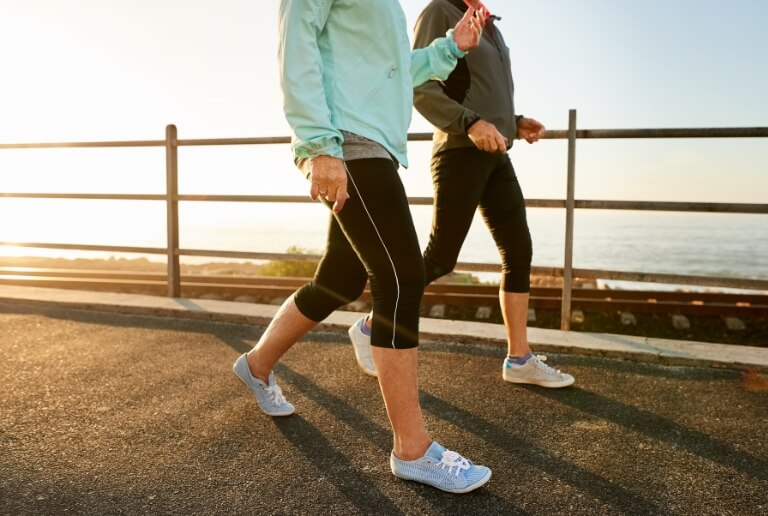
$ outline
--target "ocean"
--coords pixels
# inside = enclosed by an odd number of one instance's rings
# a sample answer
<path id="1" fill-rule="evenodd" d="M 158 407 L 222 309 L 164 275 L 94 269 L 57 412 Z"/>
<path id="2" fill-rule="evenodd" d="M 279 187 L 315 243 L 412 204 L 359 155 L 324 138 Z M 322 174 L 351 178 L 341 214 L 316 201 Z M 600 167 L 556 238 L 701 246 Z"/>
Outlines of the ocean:
<path id="1" fill-rule="evenodd" d="M 578 268 L 763 279 L 768 279 L 768 219 L 759 215 L 661 212 L 638 212 L 607 210 L 576 210 L 574 229 L 574 267 Z M 202 248 L 213 246 L 236 250 L 253 250 L 281 252 L 294 245 L 319 252 L 323 248 L 327 218 L 316 206 L 274 206 L 254 210 L 252 222 L 231 227 L 204 227 L 190 228 L 183 237 L 182 246 Z M 533 265 L 562 267 L 564 258 L 565 212 L 560 209 L 535 208 L 527 211 L 534 248 Z M 469 262 L 497 263 L 499 258 L 495 245 L 481 218 L 477 213 L 458 260 Z M 431 206 L 415 206 L 411 209 L 422 249 L 427 244 L 431 225 Z M 493 280 L 497 275 L 483 274 L 484 279 Z M 612 285 L 632 286 L 624 282 L 613 282 Z"/>

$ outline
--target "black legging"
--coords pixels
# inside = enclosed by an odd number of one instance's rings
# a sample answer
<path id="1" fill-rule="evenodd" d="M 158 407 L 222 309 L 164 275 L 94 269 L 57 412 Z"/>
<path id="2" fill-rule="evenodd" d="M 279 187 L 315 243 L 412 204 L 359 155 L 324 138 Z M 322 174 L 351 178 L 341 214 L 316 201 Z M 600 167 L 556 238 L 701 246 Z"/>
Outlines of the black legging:
<path id="1" fill-rule="evenodd" d="M 507 154 L 485 152 L 473 147 L 446 150 L 433 157 L 431 167 L 435 196 L 432 231 L 429 243 L 424 253 L 426 284 L 452 271 L 456 264 L 459 253 L 471 224 L 475 211 L 478 206 L 500 253 L 502 265 L 501 290 L 508 292 L 527 293 L 530 289 L 530 274 L 532 255 L 532 244 L 527 222 L 524 198 L 512 165 Z"/>
<path id="2" fill-rule="evenodd" d="M 340 213 L 331 217 L 326 248 L 313 280 L 298 290 L 295 296 L 296 305 L 303 315 L 314 321 L 321 321 L 338 308 L 358 298 L 364 289 L 366 281 L 370 279 L 373 302 L 373 319 L 371 341 L 372 346 L 402 349 L 416 347 L 418 343 L 419 310 L 424 286 L 424 266 L 406 195 L 393 161 L 386 159 L 362 159 L 347 162 L 348 192 L 350 196 Z"/>

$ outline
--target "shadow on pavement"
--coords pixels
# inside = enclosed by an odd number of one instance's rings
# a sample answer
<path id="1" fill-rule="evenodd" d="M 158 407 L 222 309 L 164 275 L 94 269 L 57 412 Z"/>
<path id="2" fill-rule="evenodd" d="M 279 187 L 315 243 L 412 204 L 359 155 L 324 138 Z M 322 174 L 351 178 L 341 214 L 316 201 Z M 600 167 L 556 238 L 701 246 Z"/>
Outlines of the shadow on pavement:
<path id="1" fill-rule="evenodd" d="M 686 450 L 703 458 L 737 470 L 753 478 L 764 481 L 768 480 L 768 463 L 739 450 L 730 444 L 722 442 L 702 432 L 688 428 L 649 411 L 637 408 L 605 397 L 599 394 L 578 388 L 573 388 L 556 392 L 524 386 L 529 392 L 582 411 L 600 419 L 607 420 L 636 432 L 644 434 L 649 437 Z"/>
<path id="2" fill-rule="evenodd" d="M 352 495 L 363 493 L 371 488 L 371 480 L 364 478 L 350 480 L 350 476 L 360 472 L 351 466 L 339 468 L 338 463 L 349 463 L 344 456 L 336 452 L 323 435 L 302 419 L 302 423 L 295 427 L 291 422 L 297 415 L 276 422 L 276 425 L 286 436 L 306 457 L 331 478 L 360 509 L 374 510 L 378 514 L 400 513 L 380 492 L 375 493 L 374 499 L 363 504 Z M 388 456 L 391 450 L 391 433 L 389 428 L 385 428 L 373 422 L 364 414 L 345 401 L 304 376 L 280 363 L 276 368 L 276 372 L 281 378 L 351 427 L 362 437 L 370 442 Z M 477 504 L 476 498 L 483 498 L 483 504 L 495 507 L 499 513 L 512 516 L 526 514 L 507 501 L 496 496 L 486 490 L 481 490 L 465 495 L 448 495 L 429 487 L 407 482 L 405 485 L 441 513 L 465 513 L 460 508 L 465 506 L 468 510 Z M 468 419 L 459 423 L 463 426 L 473 423 L 474 416 L 470 415 Z M 377 503 L 376 498 L 383 498 L 385 502 Z M 294 433 L 288 432 L 289 428 L 294 428 Z M 318 446 L 320 441 L 324 442 L 325 446 Z"/>
<path id="3" fill-rule="evenodd" d="M 362 471 L 348 459 L 346 455 L 337 451 L 340 443 L 331 443 L 324 434 L 298 414 L 294 414 L 290 417 L 274 419 L 275 427 L 299 450 L 306 460 L 312 464 L 327 477 L 330 482 L 347 498 L 350 503 L 366 514 L 376 513 L 397 514 L 401 512 L 390 500 L 387 496 L 376 487 L 376 482 L 371 478 L 372 474 Z M 281 372 L 285 373 L 288 369 L 283 367 Z"/>
<path id="4" fill-rule="evenodd" d="M 161 482 L 168 506 L 180 511 L 212 509 L 214 501 L 230 509 L 257 497 L 240 486 L 251 478 L 251 461 L 268 460 L 276 498 L 284 495 L 281 482 L 291 480 L 285 499 L 296 507 L 314 507 L 322 514 L 324 502 L 364 514 L 500 514 L 600 512 L 642 514 L 732 512 L 764 503 L 768 473 L 764 442 L 763 399 L 738 388 L 738 372 L 644 364 L 597 357 L 557 355 L 557 364 L 578 374 L 578 387 L 554 390 L 505 384 L 498 376 L 503 352 L 499 347 L 446 342 L 427 342 L 421 396 L 423 410 L 442 425 L 441 433 L 468 445 L 478 457 L 491 458 L 495 477 L 486 487 L 467 495 L 448 495 L 427 486 L 395 479 L 386 463 L 391 447 L 391 434 L 377 396 L 375 382 L 356 370 L 342 333 L 314 332 L 307 335 L 308 348 L 289 356 L 274 368 L 277 375 L 305 403 L 304 412 L 288 418 L 264 419 L 227 370 L 233 354 L 249 351 L 264 328 L 233 323 L 0 304 L 0 313 L 43 315 L 55 321 L 37 320 L 50 331 L 39 335 L 32 324 L 18 333 L 19 351 L 8 352 L 9 365 L 19 358 L 17 389 L 37 389 L 42 372 L 30 366 L 44 348 L 55 349 L 59 338 L 81 339 L 79 350 L 103 349 L 100 353 L 72 360 L 68 372 L 88 399 L 73 397 L 71 388 L 48 400 L 20 403 L 14 432 L 49 427 L 48 409 L 56 408 L 64 416 L 58 422 L 58 444 L 78 451 L 76 434 L 91 430 L 104 456 L 93 458 L 92 472 L 112 484 L 84 494 L 102 507 L 126 505 L 143 512 L 152 508 L 144 494 L 154 493 L 155 469 L 173 470 L 144 448 L 166 460 L 176 460 L 176 451 L 187 453 L 183 471 L 190 491 L 201 495 L 188 501 L 171 481 Z M 58 477 L 44 476 L 23 463 L 29 457 L 0 423 L 0 445 L 18 455 L 13 490 L 34 481 L 62 495 L 60 507 L 77 507 L 81 479 L 65 471 Z M 114 376 L 122 364 L 109 363 L 114 351 L 129 349 L 141 366 L 130 375 Z M 115 381 L 102 393 L 81 379 L 95 370 Z M 122 472 L 140 472 L 146 484 L 137 492 Z M 119 410 L 99 412 L 109 392 L 113 402 L 132 402 Z M 590 433 L 576 424 L 598 419 L 607 429 Z M 135 414 L 147 423 L 119 427 L 123 414 Z M 169 371 L 151 367 L 159 354 L 177 367 Z M 107 458 L 125 456 L 136 461 L 119 470 Z M 116 442 L 142 445 L 140 455 L 114 447 Z M 191 403 L 183 403 L 186 385 L 197 387 Z M 722 423 L 709 415 L 713 403 L 725 417 Z M 100 324 L 101 345 L 88 335 Z M 664 477 L 656 473 L 663 461 L 671 463 Z M 642 441 L 653 441 L 652 452 L 636 447 Z M 91 463 L 77 456 L 78 471 Z M 99 434 L 90 421 L 108 426 Z M 286 465 L 278 450 L 296 461 Z M 37 415 L 26 423 L 30 406 Z M 138 328 L 155 332 L 113 331 Z M 202 383 L 195 373 L 206 370 Z M 0 474 L 0 499 L 5 484 Z M 61 324 L 65 320 L 84 325 Z"/>
<path id="5" fill-rule="evenodd" d="M 536 467 L 555 477 L 559 478 L 571 485 L 627 513 L 644 514 L 660 514 L 664 512 L 662 508 L 622 487 L 569 462 L 556 457 L 546 451 L 494 424 L 479 418 L 475 415 L 427 393 L 422 392 L 422 407 L 434 415 L 457 426 L 463 426 L 481 438 L 490 442 L 516 459 Z"/>

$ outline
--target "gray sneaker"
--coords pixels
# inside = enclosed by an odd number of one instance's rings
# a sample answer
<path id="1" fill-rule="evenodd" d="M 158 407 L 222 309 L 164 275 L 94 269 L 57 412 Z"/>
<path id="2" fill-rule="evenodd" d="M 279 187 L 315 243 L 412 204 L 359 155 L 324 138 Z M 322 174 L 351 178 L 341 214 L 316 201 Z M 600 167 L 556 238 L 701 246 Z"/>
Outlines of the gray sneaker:
<path id="1" fill-rule="evenodd" d="M 550 388 L 559 388 L 568 386 L 574 383 L 574 377 L 551 367 L 544 363 L 547 357 L 540 355 L 533 355 L 525 364 L 521 365 L 516 364 L 508 359 L 505 359 L 503 367 L 503 379 L 508 382 L 517 383 L 533 384 Z"/>
<path id="2" fill-rule="evenodd" d="M 395 476 L 402 479 L 415 481 L 429 485 L 441 490 L 453 493 L 467 493 L 484 485 L 491 477 L 491 470 L 487 467 L 474 464 L 457 453 L 446 449 L 434 441 L 421 458 L 410 461 L 399 460 L 392 452 L 390 459 L 391 470 Z"/>
<path id="3" fill-rule="evenodd" d="M 365 316 L 357 321 L 349 328 L 348 333 L 353 346 L 357 362 L 361 369 L 367 374 L 373 376 L 377 376 L 375 364 L 372 358 L 371 351 L 370 336 L 363 333 L 362 327 L 365 323 Z"/>
<path id="4" fill-rule="evenodd" d="M 275 382 L 274 374 L 271 371 L 268 380 L 268 384 L 257 378 L 252 375 L 247 360 L 247 354 L 243 354 L 236 361 L 233 366 L 233 372 L 251 391 L 256 397 L 260 408 L 265 413 L 271 416 L 287 416 L 293 414 L 295 410 L 294 406 L 286 400 L 282 393 L 281 389 Z"/>

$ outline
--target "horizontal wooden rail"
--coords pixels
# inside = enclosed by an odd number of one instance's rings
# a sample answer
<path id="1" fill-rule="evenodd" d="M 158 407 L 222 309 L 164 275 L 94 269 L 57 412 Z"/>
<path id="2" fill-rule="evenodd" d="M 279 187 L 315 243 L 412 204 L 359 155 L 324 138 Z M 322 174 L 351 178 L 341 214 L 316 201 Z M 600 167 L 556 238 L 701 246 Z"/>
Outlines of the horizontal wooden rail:
<path id="1" fill-rule="evenodd" d="M 732 128 L 666 128 L 644 129 L 596 129 L 576 130 L 576 139 L 638 139 L 701 138 L 741 138 L 768 137 L 768 127 L 736 127 Z M 544 138 L 553 139 L 562 139 L 567 138 L 567 130 L 554 130 L 545 132 Z"/>
<path id="2" fill-rule="evenodd" d="M 134 201 L 139 200 L 162 201 L 166 201 L 166 196 L 161 194 L 119 194 L 97 193 L 69 193 L 65 194 L 49 193 L 20 193 L 0 192 L 0 198 L 48 199 L 81 200 L 127 200 Z"/>
<path id="3" fill-rule="evenodd" d="M 681 202 L 649 201 L 621 201 L 599 200 L 575 200 L 575 208 L 580 209 L 601 209 L 637 211 L 695 212 L 714 213 L 768 214 L 768 204 L 732 203 Z"/>
<path id="4" fill-rule="evenodd" d="M 768 137 L 768 127 L 741 127 L 727 128 L 658 128 L 636 129 L 588 129 L 576 131 L 576 138 L 582 139 L 671 138 L 743 138 Z M 148 147 L 162 147 L 166 145 L 166 140 L 127 140 L 123 141 L 61 142 L 17 143 L 0 143 L 0 149 L 80 148 Z M 176 139 L 176 145 L 180 147 L 187 146 L 263 145 L 287 144 L 292 140 L 287 136 L 270 136 L 266 137 L 186 139 Z M 546 130 L 543 139 L 568 139 L 568 130 Z M 409 133 L 408 141 L 432 141 L 432 132 Z"/>
<path id="5" fill-rule="evenodd" d="M 119 246 L 99 245 L 74 244 L 54 243 L 40 243 L 18 242 L 0 242 L 0 246 L 7 246 L 27 248 L 70 250 L 95 251 L 147 254 L 166 254 L 166 248 L 144 247 Z"/>
<path id="6" fill-rule="evenodd" d="M 731 288 L 754 290 L 768 290 L 768 280 L 729 277 L 725 278 L 709 276 L 687 275 L 641 272 L 616 271 L 585 269 L 578 269 L 573 270 L 574 277 L 585 279 L 603 279 L 627 281 L 659 283 Z"/>
<path id="7" fill-rule="evenodd" d="M 685 202 L 651 201 L 577 200 L 574 206 L 579 209 L 587 209 L 643 211 L 693 212 L 711 213 L 768 214 L 768 204 Z M 233 195 L 211 194 L 178 194 L 174 199 L 181 202 L 235 202 L 258 203 L 317 203 L 305 195 Z M 0 192 L 0 198 L 104 200 L 135 200 L 167 201 L 167 196 L 160 194 L 122 194 L 100 193 L 60 193 Z M 526 208 L 565 208 L 565 201 L 555 199 L 525 199 Z M 433 197 L 408 197 L 409 204 L 432 206 Z"/>
<path id="8" fill-rule="evenodd" d="M 43 143 L 26 143 L 0 144 L 0 149 L 33 149 L 56 148 L 112 148 L 127 147 L 131 148 L 136 147 L 163 147 L 165 144 L 165 140 L 131 140 L 129 141 L 110 141 L 88 142 L 65 142 Z"/>

